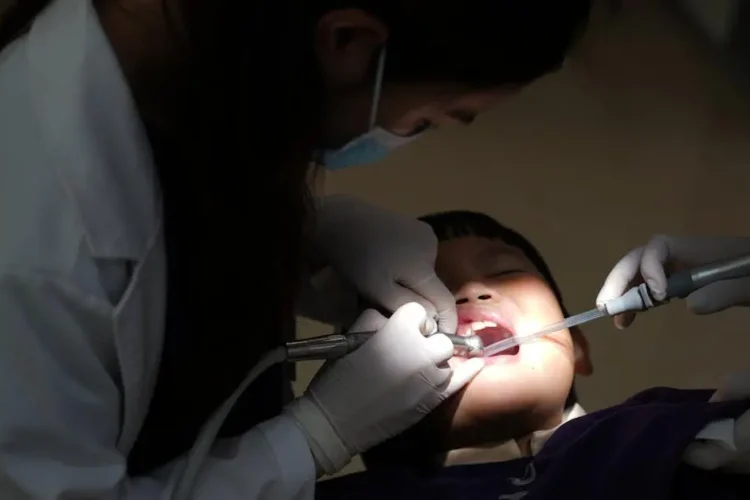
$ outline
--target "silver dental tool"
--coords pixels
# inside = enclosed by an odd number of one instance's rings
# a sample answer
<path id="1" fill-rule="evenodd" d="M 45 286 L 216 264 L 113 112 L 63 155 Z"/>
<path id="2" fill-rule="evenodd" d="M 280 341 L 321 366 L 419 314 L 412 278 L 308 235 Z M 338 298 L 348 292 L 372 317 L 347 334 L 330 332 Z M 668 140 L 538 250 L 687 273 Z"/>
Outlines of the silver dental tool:
<path id="1" fill-rule="evenodd" d="M 668 303 L 671 299 L 678 298 L 683 299 L 695 291 L 708 285 L 720 281 L 741 278 L 750 276 L 750 254 L 742 256 L 723 260 L 673 274 L 667 280 L 666 298 L 662 301 L 655 300 L 646 284 L 641 284 L 630 289 L 621 296 L 605 303 L 600 308 L 594 309 L 572 316 L 548 326 L 532 334 L 511 337 L 487 346 L 484 350 L 484 356 L 491 356 L 497 354 L 513 347 L 558 331 L 571 328 L 603 317 L 609 317 L 627 312 L 635 312 L 648 310 Z"/>
<path id="2" fill-rule="evenodd" d="M 344 334 L 333 334 L 289 342 L 285 346 L 288 361 L 293 362 L 309 360 L 326 360 L 340 358 L 357 349 L 374 335 L 375 331 Z M 480 338 L 475 335 L 466 337 L 450 334 L 445 334 L 454 345 L 454 354 L 463 357 L 481 356 L 484 347 Z"/>

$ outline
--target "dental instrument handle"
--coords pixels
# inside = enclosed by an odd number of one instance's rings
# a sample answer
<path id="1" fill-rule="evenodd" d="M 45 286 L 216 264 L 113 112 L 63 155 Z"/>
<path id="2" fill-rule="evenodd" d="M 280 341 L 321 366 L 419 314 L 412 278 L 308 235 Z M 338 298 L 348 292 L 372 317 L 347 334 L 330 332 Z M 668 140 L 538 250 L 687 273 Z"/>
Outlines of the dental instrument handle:
<path id="1" fill-rule="evenodd" d="M 360 347 L 377 332 L 369 331 L 367 332 L 356 332 L 345 334 L 334 334 L 289 342 L 285 344 L 287 356 L 287 361 L 293 362 L 311 360 L 327 360 L 340 358 Z M 478 355 L 483 347 L 481 340 L 478 336 L 463 337 L 451 334 L 445 334 L 454 345 L 456 354 L 462 356 L 469 356 Z"/>
<path id="2" fill-rule="evenodd" d="M 286 343 L 287 360 L 291 362 L 314 360 L 323 360 L 336 359 L 344 356 L 358 347 L 366 341 L 370 337 L 362 334 L 353 334 L 350 342 L 346 335 L 340 334 L 333 334 L 306 339 L 298 340 Z"/>
<path id="3" fill-rule="evenodd" d="M 668 279 L 667 292 L 667 298 L 673 298 L 675 297 L 684 298 L 694 291 L 716 282 L 720 281 L 747 277 L 750 276 L 750 254 L 727 259 L 694 268 L 690 270 L 679 273 Z"/>
<path id="4" fill-rule="evenodd" d="M 652 295 L 648 285 L 644 283 L 630 289 L 620 297 L 604 303 L 603 308 L 609 316 L 629 312 L 638 312 L 665 304 L 675 297 L 683 299 L 695 291 L 708 285 L 722 280 L 735 279 L 750 276 L 750 254 L 737 257 L 723 260 L 676 273 L 668 277 L 667 282 L 666 298 L 662 301 L 656 300 Z"/>

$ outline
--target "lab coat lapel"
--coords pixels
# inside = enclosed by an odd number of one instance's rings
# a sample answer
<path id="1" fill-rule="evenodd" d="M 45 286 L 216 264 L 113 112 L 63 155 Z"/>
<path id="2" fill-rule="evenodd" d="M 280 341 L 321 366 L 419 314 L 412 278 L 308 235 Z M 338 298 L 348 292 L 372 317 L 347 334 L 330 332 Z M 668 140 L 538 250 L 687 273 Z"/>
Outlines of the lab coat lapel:
<path id="1" fill-rule="evenodd" d="M 115 338 L 123 373 L 124 408 L 125 412 L 120 439 L 120 447 L 129 452 L 136 440 L 144 424 L 156 385 L 161 357 L 166 319 L 166 280 L 165 271 L 166 265 L 164 239 L 159 231 L 150 242 L 148 253 L 140 261 L 126 293 L 117 308 L 115 316 Z M 140 336 L 139 342 L 132 342 L 133 336 Z"/>
<path id="2" fill-rule="evenodd" d="M 146 136 L 120 68 L 91 3 L 86 0 L 56 0 L 36 20 L 29 35 L 29 68 L 35 112 L 62 181 L 78 207 L 94 258 L 125 260 L 135 262 L 134 275 L 124 296 L 117 306 L 115 342 L 121 371 L 123 396 L 123 418 L 119 447 L 126 452 L 130 449 L 146 415 L 158 372 L 163 337 L 165 290 L 165 260 L 161 229 L 161 203 L 156 174 Z"/>

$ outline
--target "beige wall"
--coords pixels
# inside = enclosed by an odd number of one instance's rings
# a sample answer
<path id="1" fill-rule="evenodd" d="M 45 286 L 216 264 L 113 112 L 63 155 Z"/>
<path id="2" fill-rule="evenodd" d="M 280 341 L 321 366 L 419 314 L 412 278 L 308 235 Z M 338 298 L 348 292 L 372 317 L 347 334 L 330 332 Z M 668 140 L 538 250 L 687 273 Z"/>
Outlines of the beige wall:
<path id="1" fill-rule="evenodd" d="M 529 236 L 547 258 L 561 286 L 572 313 L 592 307 L 597 291 L 612 264 L 627 250 L 657 232 L 692 234 L 748 234 L 748 197 L 750 193 L 750 120 L 746 101 L 690 41 L 647 2 L 624 2 L 625 10 L 615 19 L 605 17 L 594 26 L 580 52 L 567 69 L 532 86 L 468 128 L 440 131 L 378 165 L 329 174 L 326 183 L 328 192 L 350 192 L 396 210 L 415 215 L 443 209 L 473 209 L 487 212 Z M 581 399 L 589 410 L 613 404 L 648 386 L 706 387 L 716 384 L 727 370 L 750 366 L 750 312 L 735 311 L 712 317 L 691 317 L 679 302 L 639 318 L 628 332 L 618 332 L 606 320 L 586 327 L 593 354 L 595 375 L 579 381 Z M 316 365 L 302 365 L 298 387 L 303 387 Z M 302 334 L 324 332 L 303 322 Z"/>

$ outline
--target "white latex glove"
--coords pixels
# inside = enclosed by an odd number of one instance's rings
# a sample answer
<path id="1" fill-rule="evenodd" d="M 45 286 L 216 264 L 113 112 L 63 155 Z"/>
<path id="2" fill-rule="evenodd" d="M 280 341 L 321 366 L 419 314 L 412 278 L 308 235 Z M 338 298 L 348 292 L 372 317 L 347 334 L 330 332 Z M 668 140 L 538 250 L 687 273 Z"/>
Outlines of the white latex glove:
<path id="1" fill-rule="evenodd" d="M 390 312 L 409 302 L 417 302 L 425 308 L 430 316 L 437 319 L 439 330 L 444 333 L 455 333 L 457 325 L 455 302 L 453 295 L 436 276 L 434 268 L 437 251 L 437 239 L 429 225 L 416 219 L 379 208 L 352 197 L 343 195 L 332 195 L 319 200 L 315 243 L 329 265 L 343 278 L 352 284 L 366 300 L 386 309 Z"/>
<path id="2" fill-rule="evenodd" d="M 646 282 L 655 298 L 663 301 L 666 291 L 666 274 L 675 272 L 714 261 L 738 256 L 750 252 L 750 238 L 738 237 L 677 237 L 660 235 L 651 239 L 647 245 L 634 249 L 617 263 L 608 276 L 596 300 L 597 306 L 601 306 L 605 301 L 621 296 L 628 288 Z M 710 314 L 737 305 L 750 305 L 750 278 L 718 282 L 698 290 L 687 297 L 688 308 L 697 314 Z M 630 325 L 635 317 L 634 312 L 616 316 L 615 323 L 620 329 Z"/>
<path id="3" fill-rule="evenodd" d="M 319 469 L 329 474 L 340 470 L 356 455 L 398 434 L 418 422 L 441 402 L 467 384 L 483 367 L 483 359 L 475 358 L 453 371 L 446 364 L 453 352 L 453 345 L 445 335 L 438 334 L 426 337 L 435 330 L 435 323 L 428 317 L 424 308 L 417 303 L 409 303 L 398 309 L 378 332 L 356 351 L 343 358 L 324 365 L 313 380 L 304 395 L 291 403 L 286 411 L 294 417 L 305 434 Z M 368 309 L 354 325 L 351 331 L 363 331 L 362 324 L 373 325 L 374 317 L 382 319 L 377 312 Z"/>

